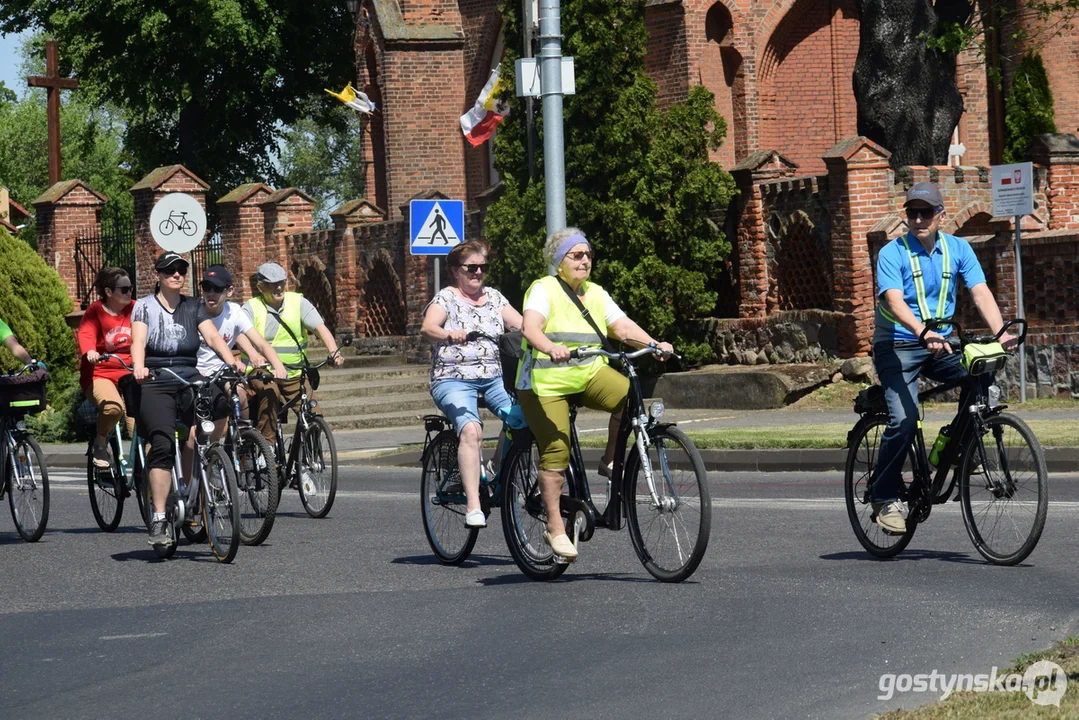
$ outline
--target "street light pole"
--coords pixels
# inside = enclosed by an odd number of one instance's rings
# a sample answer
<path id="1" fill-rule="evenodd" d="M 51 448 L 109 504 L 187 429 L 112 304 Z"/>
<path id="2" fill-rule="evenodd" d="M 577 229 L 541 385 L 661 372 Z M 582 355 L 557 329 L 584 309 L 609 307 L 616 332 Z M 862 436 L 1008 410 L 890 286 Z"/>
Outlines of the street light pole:
<path id="1" fill-rule="evenodd" d="M 563 99 L 561 79 L 561 63 L 560 0 L 540 0 L 539 23 L 539 52 L 543 118 L 545 187 L 546 195 L 546 226 L 548 235 L 566 227 L 565 176 L 563 126 Z"/>

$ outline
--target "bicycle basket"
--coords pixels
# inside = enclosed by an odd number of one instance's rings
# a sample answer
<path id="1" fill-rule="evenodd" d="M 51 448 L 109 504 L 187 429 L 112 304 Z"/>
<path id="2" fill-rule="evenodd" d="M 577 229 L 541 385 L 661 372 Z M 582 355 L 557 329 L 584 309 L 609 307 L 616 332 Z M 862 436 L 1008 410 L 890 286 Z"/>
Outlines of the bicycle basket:
<path id="1" fill-rule="evenodd" d="M 46 408 L 46 382 L 49 376 L 46 370 L 40 368 L 31 373 L 14 376 L 0 376 L 0 414 L 7 415 L 20 415 L 40 412 Z"/>
<path id="2" fill-rule="evenodd" d="M 962 366 L 972 375 L 979 375 L 995 372 L 1003 368 L 1007 360 L 1007 354 L 1000 342 L 992 342 L 990 343 L 967 343 L 963 350 Z"/>
<path id="3" fill-rule="evenodd" d="M 854 411 L 861 415 L 887 412 L 887 407 L 883 388 L 879 385 L 874 385 L 859 392 L 854 403 Z"/>

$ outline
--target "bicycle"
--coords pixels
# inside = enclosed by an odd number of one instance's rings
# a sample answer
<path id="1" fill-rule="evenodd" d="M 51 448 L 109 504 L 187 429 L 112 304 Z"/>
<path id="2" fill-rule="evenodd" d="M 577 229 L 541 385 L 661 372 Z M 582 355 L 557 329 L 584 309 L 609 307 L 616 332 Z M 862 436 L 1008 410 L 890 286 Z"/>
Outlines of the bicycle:
<path id="1" fill-rule="evenodd" d="M 105 532 L 114 532 L 121 521 L 125 500 L 134 493 L 139 504 L 140 518 L 148 525 L 146 509 L 146 492 L 144 472 L 146 465 L 145 449 L 138 434 L 137 424 L 133 430 L 127 457 L 123 452 L 123 442 L 119 423 L 116 423 L 108 441 L 112 457 L 109 468 L 98 468 L 94 463 L 92 455 L 93 437 L 89 441 L 87 451 L 87 483 L 91 509 L 98 526 Z M 99 362 L 115 360 L 128 370 L 133 369 L 120 358 L 111 354 L 101 354 Z M 120 382 L 133 382 L 129 375 Z M 128 402 L 129 411 L 133 413 L 133 403 Z M 129 466 L 128 457 L 132 460 Z"/>
<path id="2" fill-rule="evenodd" d="M 314 519 L 324 518 L 329 512 L 336 497 L 338 474 L 338 460 L 335 442 L 329 424 L 316 410 L 317 401 L 308 396 L 308 382 L 312 392 L 319 387 L 320 377 L 317 371 L 331 361 L 329 357 L 317 365 L 301 364 L 284 366 L 288 369 L 301 371 L 298 393 L 278 409 L 278 429 L 275 443 L 278 481 L 278 504 L 286 486 L 297 489 L 304 509 Z M 292 438 L 286 443 L 281 432 L 281 426 L 287 424 L 289 408 L 294 408 L 297 420 Z M 282 458 L 287 458 L 283 465 Z"/>
<path id="3" fill-rule="evenodd" d="M 166 504 L 166 521 L 172 526 L 174 539 L 176 527 L 180 527 L 190 542 L 196 543 L 208 538 L 212 554 L 220 563 L 229 563 L 234 559 L 239 543 L 240 515 L 237 480 L 232 460 L 220 443 L 209 443 L 209 434 L 215 429 L 212 417 L 212 396 L 209 390 L 228 366 L 224 367 L 206 379 L 188 380 L 166 367 L 150 369 L 151 376 L 157 378 L 163 372 L 169 373 L 187 389 L 194 391 L 194 408 L 195 422 L 190 431 L 196 433 L 191 477 L 184 481 L 182 467 L 181 443 L 186 439 L 178 430 L 174 435 L 174 462 L 171 471 L 171 488 Z M 174 553 L 177 545 L 174 541 L 166 545 L 153 545 L 154 551 L 160 558 L 170 558 Z M 203 524 L 189 523 L 200 511 Z M 147 504 L 147 511 L 152 511 L 152 499 Z"/>
<path id="4" fill-rule="evenodd" d="M 854 408 L 862 416 L 848 434 L 848 452 L 845 466 L 844 491 L 849 520 L 861 545 L 875 557 L 894 557 L 909 544 L 918 525 L 927 520 L 934 505 L 947 502 L 956 486 L 967 533 L 979 553 L 989 562 L 1000 565 L 1014 565 L 1024 560 L 1035 548 L 1044 526 L 1048 502 L 1048 483 L 1044 452 L 1031 430 L 1020 418 L 1003 412 L 1008 406 L 998 402 L 999 390 L 994 384 L 985 392 L 977 376 L 1002 368 L 1007 356 L 1002 355 L 977 367 L 971 365 L 968 376 L 918 393 L 920 407 L 926 399 L 956 388 L 975 387 L 974 401 L 953 423 L 950 440 L 939 453 L 939 466 L 931 469 L 920 419 L 904 465 L 901 498 L 909 505 L 906 534 L 890 535 L 877 525 L 871 501 L 871 483 L 883 428 L 888 424 L 888 413 L 880 385 L 863 392 Z M 968 335 L 951 343 L 959 351 L 997 341 L 1012 325 L 1022 325 L 1018 343 L 1025 342 L 1026 321 L 1012 319 L 994 336 Z M 961 335 L 960 325 L 950 320 L 930 320 L 919 339 L 923 344 L 926 332 L 950 325 Z M 1020 523 L 1007 514 L 1012 509 L 1019 511 Z M 954 466 L 950 484 L 944 484 Z M 986 438 L 991 436 L 991 445 L 987 447 Z"/>
<path id="5" fill-rule="evenodd" d="M 664 582 L 680 582 L 691 576 L 702 561 L 710 538 L 711 504 L 705 465 L 694 443 L 672 423 L 660 423 L 665 406 L 657 399 L 646 411 L 640 381 L 632 361 L 647 354 L 663 355 L 663 351 L 650 346 L 633 352 L 610 352 L 594 347 L 574 347 L 570 358 L 604 357 L 619 361 L 630 381 L 629 394 L 616 441 L 614 467 L 601 508 L 596 505 L 589 486 L 575 421 L 578 407 L 570 402 L 570 461 L 566 473 L 567 493 L 561 496 L 561 513 L 571 531 L 574 545 L 591 539 L 597 527 L 617 531 L 627 524 L 631 541 L 638 558 L 653 577 Z M 508 490 L 502 496 L 503 526 L 511 554 L 521 571 L 531 579 L 550 580 L 561 576 L 569 563 L 555 554 L 541 538 L 546 525 L 546 513 L 540 494 L 536 458 L 533 452 L 518 451 L 512 456 Z"/>
<path id="6" fill-rule="evenodd" d="M 45 384 L 49 376 L 46 370 L 35 363 L 28 363 L 14 373 L 0 375 L 0 473 L 0 500 L 7 493 L 11 513 L 17 532 L 27 542 L 37 542 L 45 531 L 49 515 L 49 490 L 48 473 L 40 446 L 26 427 L 24 418 L 26 414 L 38 412 L 46 408 Z"/>
<path id="7" fill-rule="evenodd" d="M 194 236 L 197 230 L 197 226 L 194 221 L 186 217 L 187 211 L 182 211 L 178 212 L 170 211 L 169 216 L 159 224 L 159 231 L 166 236 L 171 234 L 174 229 L 180 230 L 184 235 L 190 236 Z"/>
<path id="8" fill-rule="evenodd" d="M 273 448 L 261 433 L 243 416 L 239 394 L 239 385 L 247 385 L 249 379 L 239 374 L 225 370 L 221 378 L 228 386 L 227 391 L 230 403 L 230 416 L 227 433 L 224 439 L 224 447 L 232 459 L 237 479 L 238 492 L 237 499 L 240 510 L 240 541 L 247 545 L 258 545 L 265 541 L 273 528 L 280 495 L 280 491 L 276 460 Z"/>

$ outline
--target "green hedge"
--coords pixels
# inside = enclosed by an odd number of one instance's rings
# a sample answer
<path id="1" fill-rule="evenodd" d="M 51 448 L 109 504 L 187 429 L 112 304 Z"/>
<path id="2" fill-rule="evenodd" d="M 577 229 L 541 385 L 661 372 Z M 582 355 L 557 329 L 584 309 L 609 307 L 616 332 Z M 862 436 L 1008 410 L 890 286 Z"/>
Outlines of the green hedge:
<path id="1" fill-rule="evenodd" d="M 34 358 L 45 361 L 49 368 L 51 377 L 48 389 L 48 410 L 30 419 L 31 428 L 43 442 L 71 439 L 75 431 L 74 410 L 82 399 L 76 366 L 77 348 L 73 332 L 64 319 L 74 308 L 63 280 L 28 244 L 11 236 L 5 229 L 0 229 L 0 317 L 5 321 Z M 0 349 L 0 367 L 10 371 L 21 365 L 5 348 Z"/>

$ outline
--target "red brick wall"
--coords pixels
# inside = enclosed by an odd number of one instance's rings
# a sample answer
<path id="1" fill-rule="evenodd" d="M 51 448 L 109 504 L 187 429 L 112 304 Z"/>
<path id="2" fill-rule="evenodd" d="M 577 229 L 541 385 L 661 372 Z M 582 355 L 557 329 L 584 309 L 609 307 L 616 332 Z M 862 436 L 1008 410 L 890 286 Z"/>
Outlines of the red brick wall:
<path id="1" fill-rule="evenodd" d="M 238 203 L 218 203 L 223 254 L 233 278 L 236 302 L 243 302 L 250 298 L 254 290 L 254 275 L 259 265 L 266 262 L 265 247 L 264 212 L 258 205 L 271 194 L 268 188 L 260 188 Z"/>
<path id="2" fill-rule="evenodd" d="M 498 44 L 502 23 L 497 0 L 465 0 L 459 3 L 462 24 L 465 36 L 463 56 L 465 79 L 463 103 L 459 115 L 471 107 L 489 77 L 492 62 L 501 59 L 494 57 Z M 475 198 L 491 186 L 488 160 L 491 140 L 478 147 L 473 147 L 467 143 L 463 144 L 466 181 L 466 195 L 455 199 L 464 199 L 468 207 L 474 207 Z"/>
<path id="3" fill-rule="evenodd" d="M 69 294 L 77 309 L 81 303 L 77 290 L 78 285 L 75 263 L 75 242 L 78 235 L 94 236 L 100 233 L 100 211 L 104 204 L 99 198 L 80 185 L 76 185 L 54 203 L 35 204 L 37 229 L 37 247 L 39 255 L 56 270 L 67 285 Z M 91 301 L 97 297 L 92 294 Z"/>
<path id="4" fill-rule="evenodd" d="M 691 80 L 689 76 L 689 62 L 686 44 L 686 23 L 685 10 L 680 3 L 666 2 L 645 7 L 644 21 L 648 35 L 645 60 L 645 70 L 657 86 L 657 98 L 660 108 L 684 100 Z M 719 86 L 708 85 L 714 92 Z"/>

